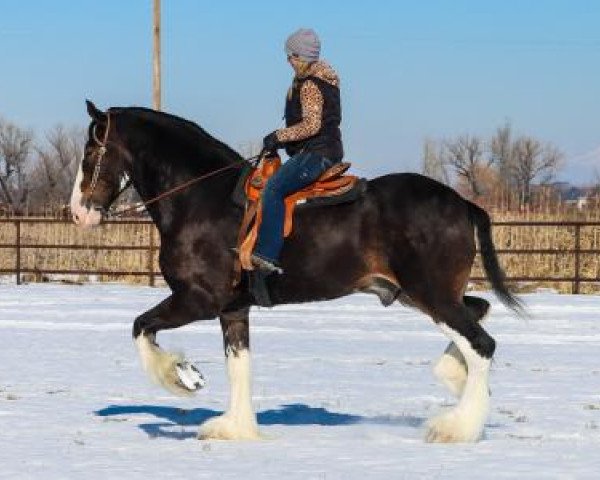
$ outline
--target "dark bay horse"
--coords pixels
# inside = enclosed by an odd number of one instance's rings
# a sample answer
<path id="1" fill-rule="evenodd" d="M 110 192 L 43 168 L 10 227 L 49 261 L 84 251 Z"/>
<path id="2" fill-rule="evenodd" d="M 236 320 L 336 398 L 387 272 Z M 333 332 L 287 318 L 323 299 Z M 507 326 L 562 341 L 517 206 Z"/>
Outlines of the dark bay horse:
<path id="1" fill-rule="evenodd" d="M 275 304 L 317 301 L 337 298 L 359 291 L 376 293 L 385 305 L 397 300 L 425 312 L 451 341 L 435 367 L 434 372 L 459 399 L 456 407 L 428 421 L 426 439 L 435 442 L 475 441 L 480 438 L 489 409 L 488 372 L 496 344 L 480 324 L 490 305 L 484 299 L 464 295 L 476 252 L 475 231 L 479 240 L 484 268 L 496 295 L 509 307 L 518 312 L 520 302 L 506 289 L 490 235 L 490 219 L 486 212 L 446 186 L 418 174 L 392 174 L 369 180 L 365 194 L 354 203 L 297 209 L 293 233 L 286 241 L 281 260 L 285 274 L 268 277 L 269 290 Z M 245 161 L 237 153 L 188 120 L 142 108 L 112 108 L 104 113 L 88 102 L 91 119 L 85 152 L 73 190 L 71 205 L 74 221 L 81 226 L 98 225 L 117 194 L 124 175 L 128 175 L 141 198 L 146 201 L 199 175 L 221 172 L 148 206 L 148 212 L 161 234 L 160 269 L 173 294 L 135 320 L 132 333 L 146 371 L 159 384 L 177 394 L 190 394 L 203 385 L 201 373 L 182 357 L 162 350 L 156 342 L 156 333 L 200 320 L 220 318 L 230 385 L 230 404 L 226 412 L 200 426 L 200 437 L 230 439 L 260 438 L 252 404 L 249 344 L 249 310 L 256 303 L 249 293 L 247 278 L 234 288 L 234 248 L 243 211 L 230 199 Z"/>

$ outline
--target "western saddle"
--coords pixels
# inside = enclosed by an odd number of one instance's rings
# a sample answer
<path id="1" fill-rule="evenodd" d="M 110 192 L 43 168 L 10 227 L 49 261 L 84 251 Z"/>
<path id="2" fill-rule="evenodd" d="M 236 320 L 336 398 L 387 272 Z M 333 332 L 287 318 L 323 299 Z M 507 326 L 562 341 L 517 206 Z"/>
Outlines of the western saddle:
<path id="1" fill-rule="evenodd" d="M 238 283 L 241 269 L 250 271 L 254 269 L 251 260 L 251 255 L 257 240 L 258 232 L 262 219 L 261 194 L 267 182 L 277 171 L 281 165 L 281 158 L 277 155 L 262 158 L 256 168 L 252 170 L 246 178 L 243 187 L 246 196 L 245 211 L 238 236 L 237 247 L 239 254 L 239 261 L 236 266 L 236 279 L 234 283 Z M 351 163 L 338 163 L 326 171 L 311 185 L 286 197 L 285 202 L 285 216 L 284 237 L 288 237 L 293 230 L 293 215 L 296 205 L 317 198 L 322 199 L 341 196 L 350 192 L 360 181 L 359 177 L 352 175 L 343 175 L 351 167 Z"/>

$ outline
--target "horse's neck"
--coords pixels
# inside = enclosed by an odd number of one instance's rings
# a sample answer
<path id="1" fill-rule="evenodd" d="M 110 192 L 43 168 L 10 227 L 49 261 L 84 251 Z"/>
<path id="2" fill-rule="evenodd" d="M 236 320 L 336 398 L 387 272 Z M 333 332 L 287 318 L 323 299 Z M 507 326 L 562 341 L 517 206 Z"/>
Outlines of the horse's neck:
<path id="1" fill-rule="evenodd" d="M 134 185 L 143 202 L 150 202 L 171 189 L 181 186 L 190 180 L 199 179 L 197 183 L 181 190 L 165 196 L 147 207 L 149 214 L 161 232 L 165 233 L 185 221 L 185 216 L 191 216 L 193 208 L 193 216 L 196 221 L 201 221 L 204 215 L 208 215 L 214 208 L 228 198 L 231 193 L 227 187 L 227 179 L 236 174 L 234 169 L 215 176 L 215 181 L 208 177 L 205 181 L 199 178 L 228 165 L 228 163 L 215 161 L 209 162 L 203 162 L 195 156 L 190 155 L 190 162 L 171 162 L 163 155 L 158 154 L 142 162 L 138 159 L 134 158 L 131 176 Z"/>

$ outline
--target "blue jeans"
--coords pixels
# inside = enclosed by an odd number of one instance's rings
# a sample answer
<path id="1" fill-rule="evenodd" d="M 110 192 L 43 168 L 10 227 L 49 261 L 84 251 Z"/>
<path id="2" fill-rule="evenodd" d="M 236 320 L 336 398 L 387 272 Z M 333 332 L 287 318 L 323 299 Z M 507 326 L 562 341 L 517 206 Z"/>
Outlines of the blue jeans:
<path id="1" fill-rule="evenodd" d="M 318 153 L 310 152 L 302 152 L 288 159 L 268 181 L 262 194 L 262 221 L 259 229 L 257 243 L 254 253 L 270 261 L 277 262 L 284 242 L 283 234 L 285 217 L 285 208 L 284 201 L 287 196 L 313 183 L 328 169 L 335 163 Z"/>

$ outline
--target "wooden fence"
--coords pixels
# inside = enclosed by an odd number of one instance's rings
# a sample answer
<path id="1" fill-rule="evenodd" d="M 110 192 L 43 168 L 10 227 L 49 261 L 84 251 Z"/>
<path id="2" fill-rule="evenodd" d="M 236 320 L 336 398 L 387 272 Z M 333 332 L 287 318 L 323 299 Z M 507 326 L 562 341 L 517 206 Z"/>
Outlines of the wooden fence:
<path id="1" fill-rule="evenodd" d="M 10 226 L 14 229 L 14 241 L 0 243 L 0 250 L 12 250 L 14 254 L 14 265 L 7 267 L 0 268 L 0 274 L 14 274 L 16 278 L 16 283 L 20 285 L 24 274 L 43 275 L 76 275 L 80 276 L 93 275 L 141 277 L 146 277 L 148 285 L 155 286 L 156 278 L 161 275 L 156 264 L 156 258 L 159 247 L 158 234 L 152 222 L 145 220 L 124 220 L 103 222 L 104 226 L 116 225 L 121 226 L 146 227 L 145 241 L 134 244 L 117 244 L 104 242 L 94 243 L 50 243 L 37 238 L 32 243 L 23 232 L 24 226 L 32 227 L 38 225 L 60 225 L 74 229 L 79 229 L 70 221 L 57 219 L 33 218 L 20 218 L 0 219 L 0 229 Z M 54 251 L 137 252 L 143 252 L 145 258 L 141 269 L 95 268 L 47 268 L 43 266 L 27 266 L 23 260 L 24 253 L 33 250 L 44 253 Z"/>
<path id="2" fill-rule="evenodd" d="M 78 229 L 68 221 L 55 219 L 18 218 L 0 219 L 0 232 L 13 228 L 12 241 L 0 242 L 0 253 L 5 252 L 4 264 L 0 270 L 0 274 L 15 274 L 17 284 L 21 284 L 24 275 L 99 275 L 112 277 L 127 276 L 136 277 L 149 285 L 154 286 L 160 274 L 156 261 L 159 244 L 158 234 L 149 220 L 122 220 L 104 222 L 108 227 L 112 225 L 122 227 L 143 228 L 143 233 L 137 235 L 138 242 L 127 244 L 120 240 L 115 244 L 116 240 L 108 235 L 94 237 L 104 240 L 91 243 L 70 241 L 67 235 L 67 241 L 52 243 L 29 233 L 24 235 L 23 229 L 40 225 L 60 224 L 67 228 Z M 500 258 L 504 255 L 552 255 L 572 256 L 574 260 L 573 272 L 567 272 L 562 276 L 526 276 L 522 275 L 512 276 L 508 270 L 507 280 L 511 282 L 564 282 L 571 283 L 571 293 L 580 293 L 581 284 L 590 282 L 600 284 L 600 269 L 593 275 L 583 275 L 581 258 L 586 255 L 595 255 L 600 260 L 600 248 L 582 248 L 582 229 L 591 227 L 599 230 L 594 235 L 600 235 L 600 222 L 590 222 L 586 221 L 546 222 L 502 221 L 492 224 L 497 227 L 543 228 L 559 227 L 568 230 L 572 238 L 572 248 L 565 247 L 557 248 L 497 248 Z M 37 264 L 33 266 L 24 260 L 24 255 L 33 251 L 42 258 L 48 257 L 51 252 L 65 251 L 110 252 L 137 252 L 141 254 L 136 261 L 136 268 L 86 268 L 81 266 L 73 267 L 72 262 L 65 268 L 61 266 L 48 267 Z M 485 277 L 473 275 L 471 281 L 485 281 Z M 14 264 L 6 257 L 7 252 L 13 252 Z M 10 235 L 0 235 L 0 240 Z M 80 238 L 87 238 L 84 231 Z"/>
<path id="3" fill-rule="evenodd" d="M 573 248 L 497 248 L 496 251 L 500 257 L 504 255 L 521 255 L 525 256 L 532 255 L 572 256 L 574 260 L 573 273 L 555 276 L 536 275 L 526 276 L 512 276 L 507 268 L 507 282 L 539 282 L 543 283 L 560 282 L 572 283 L 571 293 L 579 295 L 581 283 L 596 283 L 600 285 L 600 268 L 598 268 L 596 274 L 587 276 L 582 273 L 582 256 L 596 255 L 600 262 L 600 248 L 582 248 L 582 228 L 593 228 L 600 229 L 600 222 L 594 221 L 493 221 L 493 227 L 553 228 L 559 227 L 570 230 L 573 240 Z M 470 281 L 486 281 L 484 276 L 472 276 Z"/>

